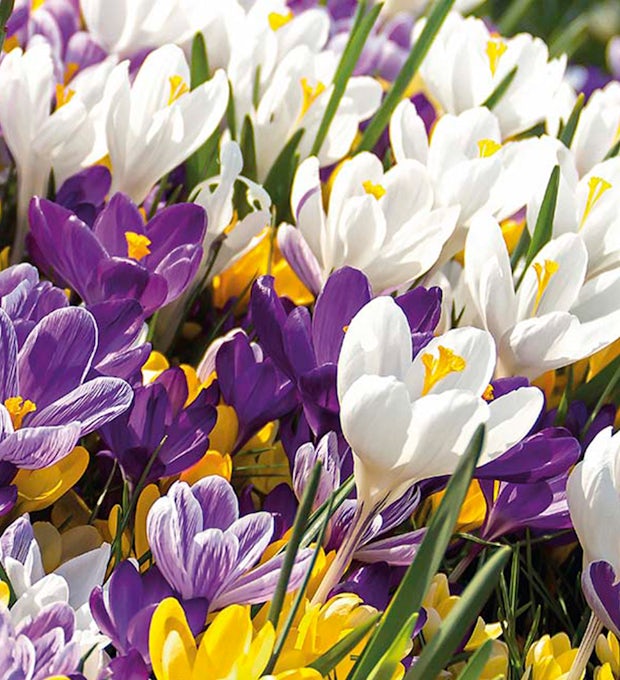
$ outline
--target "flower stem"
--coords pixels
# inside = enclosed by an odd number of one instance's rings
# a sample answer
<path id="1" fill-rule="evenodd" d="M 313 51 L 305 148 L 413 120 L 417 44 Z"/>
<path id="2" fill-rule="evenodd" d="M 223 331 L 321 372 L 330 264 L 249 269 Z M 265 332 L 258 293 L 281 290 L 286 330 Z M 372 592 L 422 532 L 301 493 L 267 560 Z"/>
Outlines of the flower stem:
<path id="1" fill-rule="evenodd" d="M 577 655 L 566 680 L 581 680 L 587 665 L 595 646 L 596 641 L 603 628 L 603 624 L 598 619 L 594 613 L 592 613 L 578 651 Z"/>

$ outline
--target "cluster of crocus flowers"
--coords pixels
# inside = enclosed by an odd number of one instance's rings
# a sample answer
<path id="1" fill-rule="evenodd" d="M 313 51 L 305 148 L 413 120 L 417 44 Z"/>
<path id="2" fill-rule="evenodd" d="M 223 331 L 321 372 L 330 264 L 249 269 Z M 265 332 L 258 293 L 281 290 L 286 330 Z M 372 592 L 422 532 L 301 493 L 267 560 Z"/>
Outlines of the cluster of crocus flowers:
<path id="1" fill-rule="evenodd" d="M 20 0 L 0 4 L 0 203 L 0 676 L 12 680 L 317 680 L 321 678 L 537 680 L 620 679 L 620 434 L 615 432 L 620 404 L 620 87 L 616 81 L 584 98 L 564 57 L 531 34 L 499 35 L 487 21 L 467 15 L 479 2 L 464 0 L 427 3 L 296 0 Z"/>

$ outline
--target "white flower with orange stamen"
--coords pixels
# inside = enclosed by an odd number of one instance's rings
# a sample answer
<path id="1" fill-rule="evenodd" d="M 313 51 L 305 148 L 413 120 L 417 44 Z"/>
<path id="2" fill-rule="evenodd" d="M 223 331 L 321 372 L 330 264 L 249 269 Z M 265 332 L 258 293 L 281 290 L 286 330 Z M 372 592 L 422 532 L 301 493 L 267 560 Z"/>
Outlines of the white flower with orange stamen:
<path id="1" fill-rule="evenodd" d="M 566 233 L 550 241 L 540 250 L 524 273 L 519 286 L 514 280 L 509 257 L 498 223 L 490 217 L 476 219 L 470 228 L 465 249 L 465 279 L 473 307 L 469 314 L 477 316 L 476 323 L 493 334 L 498 354 L 498 376 L 523 375 L 532 379 L 549 370 L 560 368 L 591 355 L 620 337 L 620 310 L 617 303 L 620 293 L 620 269 L 610 270 L 587 281 L 588 251 L 580 234 Z"/>
<path id="2" fill-rule="evenodd" d="M 566 57 L 550 60 L 547 46 L 543 41 L 524 33 L 507 39 L 491 32 L 482 20 L 472 17 L 465 19 L 454 11 L 446 19 L 421 66 L 421 74 L 431 94 L 446 112 L 456 114 L 483 104 L 515 66 L 518 71 L 508 88 L 493 110 L 499 120 L 503 139 L 527 129 L 545 120 L 552 107 L 555 95 L 561 86 L 566 64 Z M 420 34 L 425 20 L 421 20 L 414 29 L 414 40 Z"/>
<path id="3" fill-rule="evenodd" d="M 181 49 L 174 45 L 166 45 L 149 54 L 140 68 L 132 84 L 129 78 L 129 61 L 122 62 L 111 72 L 104 97 L 109 103 L 106 128 L 108 149 L 112 170 L 112 192 L 124 191 L 137 203 L 142 202 L 152 187 L 160 178 L 184 161 L 206 141 L 216 128 L 224 114 L 228 102 L 229 90 L 225 74 L 220 70 L 207 82 L 189 92 L 190 73 L 188 65 Z"/>

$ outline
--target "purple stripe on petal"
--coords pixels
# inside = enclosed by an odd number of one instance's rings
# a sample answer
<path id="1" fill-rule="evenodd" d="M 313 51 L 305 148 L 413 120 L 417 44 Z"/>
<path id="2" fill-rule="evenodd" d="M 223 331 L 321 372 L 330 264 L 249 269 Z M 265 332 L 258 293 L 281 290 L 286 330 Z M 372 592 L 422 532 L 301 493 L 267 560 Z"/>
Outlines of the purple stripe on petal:
<path id="1" fill-rule="evenodd" d="M 80 436 L 81 427 L 79 422 L 70 422 L 60 426 L 49 426 L 32 428 L 26 427 L 20 429 L 5 439 L 0 444 L 0 460 L 11 462 L 20 468 L 31 469 L 41 469 L 54 464 L 70 453 L 77 443 Z"/>

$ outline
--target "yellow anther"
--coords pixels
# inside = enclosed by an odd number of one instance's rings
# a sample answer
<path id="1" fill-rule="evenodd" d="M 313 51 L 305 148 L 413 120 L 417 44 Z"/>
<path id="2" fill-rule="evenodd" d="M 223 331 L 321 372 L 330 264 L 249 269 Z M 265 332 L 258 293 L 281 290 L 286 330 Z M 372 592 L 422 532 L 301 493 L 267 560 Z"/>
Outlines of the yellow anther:
<path id="1" fill-rule="evenodd" d="M 64 82 L 65 86 L 70 82 L 79 70 L 79 64 L 72 62 L 67 62 L 64 75 Z"/>
<path id="2" fill-rule="evenodd" d="M 383 186 L 379 184 L 374 184 L 371 180 L 367 180 L 362 183 L 362 185 L 366 193 L 371 195 L 378 200 L 386 194 L 386 190 Z"/>
<path id="3" fill-rule="evenodd" d="M 275 12 L 271 12 L 268 16 L 268 22 L 271 29 L 275 32 L 288 23 L 293 19 L 293 14 L 290 10 L 287 12 L 282 14 Z"/>
<path id="4" fill-rule="evenodd" d="M 29 400 L 25 400 L 20 396 L 5 399 L 4 405 L 9 413 L 13 426 L 15 430 L 19 429 L 22 425 L 23 418 L 30 413 L 36 411 L 36 404 Z"/>
<path id="5" fill-rule="evenodd" d="M 19 38 L 15 34 L 5 39 L 3 47 L 3 51 L 7 53 L 11 52 L 15 48 L 19 47 Z"/>
<path id="6" fill-rule="evenodd" d="M 489 62 L 491 73 L 494 77 L 501 57 L 507 50 L 507 45 L 500 37 L 491 39 L 487 43 L 486 52 Z"/>
<path id="7" fill-rule="evenodd" d="M 303 95 L 302 110 L 301 108 L 300 118 L 304 116 L 312 105 L 320 95 L 324 92 L 326 88 L 325 84 L 320 81 L 319 80 L 315 86 L 310 85 L 307 79 L 305 77 L 300 80 Z"/>
<path id="8" fill-rule="evenodd" d="M 579 229 L 582 228 L 592 209 L 606 191 L 612 187 L 611 183 L 600 177 L 592 176 L 588 182 L 589 191 L 584 211 L 580 223 Z"/>
<path id="9" fill-rule="evenodd" d="M 183 95 L 189 91 L 189 87 L 181 75 L 174 75 L 169 77 L 170 88 L 170 92 L 168 102 L 169 107 Z"/>
<path id="10" fill-rule="evenodd" d="M 75 94 L 75 91 L 66 87 L 67 86 L 60 84 L 56 84 L 56 108 L 57 110 L 66 104 L 72 99 Z"/>
<path id="11" fill-rule="evenodd" d="M 490 157 L 496 153 L 501 149 L 501 143 L 496 142 L 491 139 L 482 139 L 477 142 L 479 153 L 479 157 L 482 158 Z"/>
<path id="12" fill-rule="evenodd" d="M 39 8 L 44 4 L 45 0 L 32 0 L 31 9 L 33 12 Z"/>
<path id="13" fill-rule="evenodd" d="M 559 264 L 552 260 L 544 260 L 543 264 L 536 262 L 533 265 L 534 270 L 537 278 L 537 291 L 532 312 L 532 316 L 536 314 L 539 308 L 542 297 L 552 277 L 559 270 Z"/>
<path id="14" fill-rule="evenodd" d="M 482 395 L 482 398 L 486 401 L 491 401 L 495 398 L 493 385 L 489 384 L 485 389 Z"/>
<path id="15" fill-rule="evenodd" d="M 349 327 L 348 323 L 347 325 L 344 325 L 342 329 L 344 334 L 345 333 L 348 331 Z"/>
<path id="16" fill-rule="evenodd" d="M 151 245 L 151 240 L 143 234 L 140 234 L 130 231 L 125 232 L 125 237 L 127 242 L 128 256 L 134 260 L 139 261 L 143 258 L 151 253 L 149 246 Z"/>
<path id="17" fill-rule="evenodd" d="M 424 384 L 423 382 L 422 396 L 426 395 L 437 383 L 452 373 L 457 372 L 462 372 L 466 366 L 466 362 L 464 358 L 456 354 L 451 350 L 439 344 L 438 349 L 439 356 L 435 357 L 430 353 L 426 353 L 422 355 L 421 359 L 425 369 Z"/>

